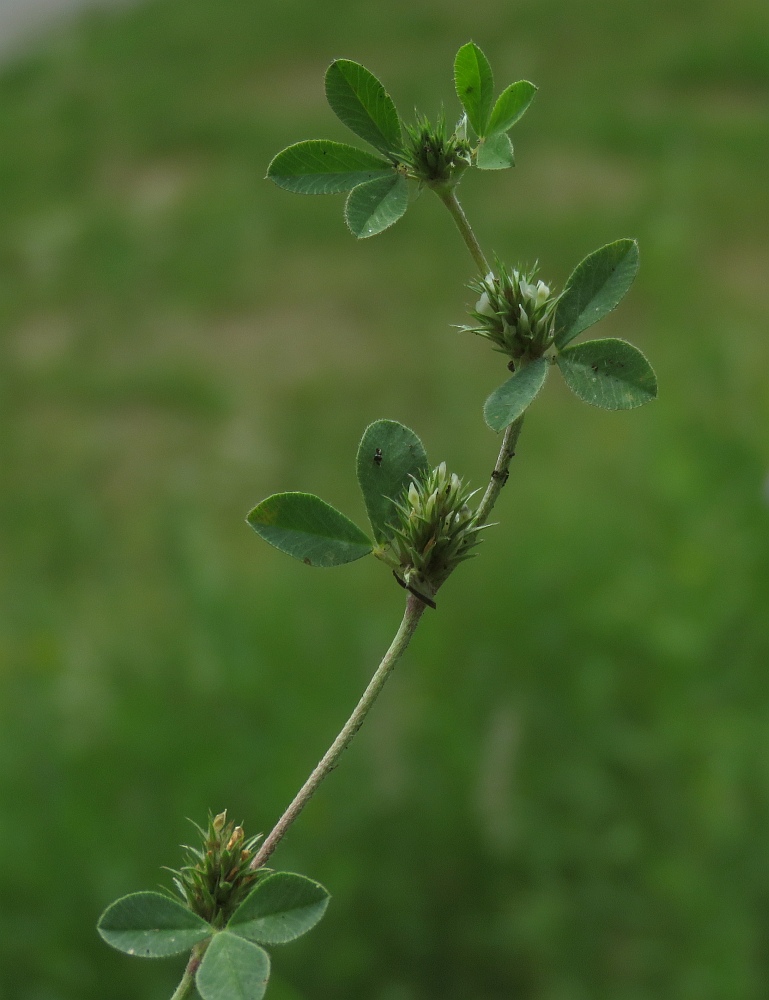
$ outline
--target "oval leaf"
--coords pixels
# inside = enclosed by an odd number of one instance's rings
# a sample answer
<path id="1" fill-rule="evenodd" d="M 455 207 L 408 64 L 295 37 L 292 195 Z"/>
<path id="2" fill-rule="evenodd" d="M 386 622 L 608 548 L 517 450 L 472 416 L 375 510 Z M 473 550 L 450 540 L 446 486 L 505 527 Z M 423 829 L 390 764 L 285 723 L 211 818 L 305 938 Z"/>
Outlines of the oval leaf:
<path id="1" fill-rule="evenodd" d="M 396 222 L 405 212 L 408 206 L 408 183 L 400 173 L 392 172 L 389 176 L 383 177 L 358 186 L 350 194 L 345 205 L 345 219 L 352 233 L 359 238 L 365 238 L 378 234 Z"/>
<path id="2" fill-rule="evenodd" d="M 98 932 L 107 943 L 126 954 L 150 958 L 168 957 L 187 951 L 213 932 L 212 927 L 200 917 L 172 898 L 156 892 L 138 892 L 118 899 L 105 910 L 97 925 Z"/>
<path id="3" fill-rule="evenodd" d="M 529 106 L 537 90 L 536 86 L 527 81 L 519 81 L 507 87 L 498 98 L 491 113 L 488 125 L 488 133 L 506 132 L 520 119 Z"/>
<path id="4" fill-rule="evenodd" d="M 507 134 L 503 132 L 489 134 L 479 145 L 476 158 L 476 164 L 478 168 L 488 170 L 505 169 L 514 166 L 514 157 L 512 144 Z"/>
<path id="5" fill-rule="evenodd" d="M 609 410 L 622 410 L 635 408 L 657 397 L 657 383 L 655 374 L 645 356 L 634 346 L 623 340 L 611 338 L 586 342 L 567 349 L 558 356 L 558 364 L 569 388 L 581 399 L 590 404 Z"/>
<path id="6" fill-rule="evenodd" d="M 599 249 L 582 260 L 572 273 L 557 306 L 555 328 L 555 344 L 560 350 L 581 332 L 600 320 L 614 309 L 628 291 L 638 271 L 639 257 L 637 241 L 630 239 L 622 239 Z"/>
<path id="7" fill-rule="evenodd" d="M 335 60 L 327 70 L 325 80 L 326 97 L 333 111 L 342 122 L 360 137 L 384 153 L 400 151 L 402 147 L 402 138 L 400 120 L 394 103 L 379 80 L 363 66 L 351 60 Z"/>
<path id="8" fill-rule="evenodd" d="M 398 422 L 382 419 L 371 424 L 364 433 L 359 446 L 356 462 L 357 476 L 375 538 L 380 543 L 387 541 L 391 534 L 387 527 L 393 521 L 393 502 L 401 497 L 413 477 L 421 477 L 428 469 L 427 455 L 420 439 L 413 431 Z"/>
<path id="9" fill-rule="evenodd" d="M 264 944 L 281 944 L 295 939 L 308 931 L 322 918 L 328 905 L 329 894 L 323 886 L 303 876 L 285 872 L 279 872 L 269 876 L 260 882 L 235 912 L 228 925 L 228 930 L 246 939 Z"/>
<path id="10" fill-rule="evenodd" d="M 261 537 L 277 548 L 310 566 L 329 567 L 351 562 L 368 554 L 372 548 L 371 541 L 353 522 L 340 512 L 314 495 L 298 492 L 271 495 L 250 511 L 246 520 Z"/>
<path id="11" fill-rule="evenodd" d="M 455 58 L 454 70 L 456 93 L 467 114 L 468 120 L 479 137 L 485 136 L 493 102 L 493 75 L 489 62 L 480 48 L 472 42 L 468 42 L 459 49 Z"/>
<path id="12" fill-rule="evenodd" d="M 196 974 L 195 984 L 202 1000 L 259 1000 L 264 996 L 270 972 L 270 960 L 266 952 L 257 945 L 222 930 L 215 935 L 204 955 Z"/>
<path id="13" fill-rule="evenodd" d="M 546 358 L 540 357 L 530 362 L 520 369 L 489 396 L 484 405 L 484 416 L 487 424 L 492 430 L 501 431 L 523 414 L 542 388 L 546 379 L 549 363 Z"/>
<path id="14" fill-rule="evenodd" d="M 328 140 L 308 140 L 288 147 L 275 156 L 268 168 L 267 177 L 286 190 L 304 194 L 329 194 L 349 191 L 361 184 L 391 174 L 393 169 L 389 162 L 368 152 L 349 145 Z"/>

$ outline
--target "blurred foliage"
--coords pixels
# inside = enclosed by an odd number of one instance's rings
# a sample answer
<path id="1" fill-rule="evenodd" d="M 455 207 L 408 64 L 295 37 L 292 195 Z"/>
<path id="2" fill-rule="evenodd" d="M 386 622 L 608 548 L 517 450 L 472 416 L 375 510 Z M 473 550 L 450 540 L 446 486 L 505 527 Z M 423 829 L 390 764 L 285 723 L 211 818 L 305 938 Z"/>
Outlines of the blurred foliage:
<path id="1" fill-rule="evenodd" d="M 3 68 L 0 78 L 0 737 L 0 995 L 23 1000 L 167 998 L 180 970 L 111 954 L 93 930 L 99 912 L 117 895 L 165 882 L 195 821 L 223 808 L 253 831 L 269 828 L 343 721 L 400 619 L 403 593 L 373 559 L 328 572 L 303 569 L 257 540 L 242 520 L 253 503 L 275 490 L 310 489 L 362 519 L 353 466 L 357 439 L 368 421 L 389 416 L 417 429 L 433 459 L 482 485 L 497 451 L 480 411 L 504 361 L 449 325 L 464 322 L 472 264 L 436 199 L 424 196 L 394 231 L 359 245 L 343 229 L 340 199 L 298 199 L 261 180 L 273 153 L 308 134 L 345 140 L 323 97 L 323 69 L 336 56 L 358 59 L 384 80 L 400 109 L 456 113 L 450 70 L 457 46 L 473 37 L 487 52 L 501 82 L 528 77 L 541 89 L 515 134 L 516 171 L 468 179 L 461 193 L 485 247 L 559 285 L 585 253 L 620 236 L 639 237 L 642 273 L 601 336 L 628 336 L 656 365 L 661 400 L 623 415 L 585 408 L 553 380 L 528 417 L 511 477 L 481 555 L 451 579 L 353 749 L 281 847 L 275 864 L 319 879 L 335 894 L 327 920 L 308 938 L 275 954 L 272 1000 L 356 996 L 382 1000 L 759 1000 L 769 979 L 769 666 L 768 405 L 769 36 L 765 0 L 400 4 L 161 0 L 73 21 Z"/>

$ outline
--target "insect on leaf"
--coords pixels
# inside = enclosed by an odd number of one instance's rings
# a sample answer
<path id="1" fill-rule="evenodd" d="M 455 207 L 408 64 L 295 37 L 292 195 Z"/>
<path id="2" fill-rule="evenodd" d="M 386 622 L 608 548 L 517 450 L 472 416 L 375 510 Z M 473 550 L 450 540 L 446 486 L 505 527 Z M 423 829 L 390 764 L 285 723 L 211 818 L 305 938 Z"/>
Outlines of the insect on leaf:
<path id="1" fill-rule="evenodd" d="M 388 525 L 392 522 L 394 514 L 393 501 L 399 500 L 410 483 L 412 477 L 420 478 L 427 470 L 428 463 L 426 452 L 421 441 L 413 431 L 396 421 L 382 419 L 374 422 L 365 430 L 359 446 L 356 462 L 357 475 L 373 532 L 377 542 L 385 542 L 390 535 Z"/>
<path id="2" fill-rule="evenodd" d="M 589 404 L 610 410 L 623 410 L 638 407 L 654 399 L 657 394 L 657 382 L 653 369 L 641 351 L 624 340 L 610 338 L 584 342 L 562 351 L 558 357 L 558 365 L 569 388 L 581 399 Z"/>

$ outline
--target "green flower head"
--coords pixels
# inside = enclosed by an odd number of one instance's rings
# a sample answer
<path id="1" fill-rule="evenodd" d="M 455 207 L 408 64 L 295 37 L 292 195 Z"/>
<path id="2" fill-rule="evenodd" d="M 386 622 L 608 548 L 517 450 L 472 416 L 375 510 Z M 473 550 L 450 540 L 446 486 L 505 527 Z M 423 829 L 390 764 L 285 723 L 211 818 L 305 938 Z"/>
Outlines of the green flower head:
<path id="1" fill-rule="evenodd" d="M 392 536 L 380 557 L 390 565 L 400 583 L 434 608 L 434 594 L 458 564 L 471 557 L 473 548 L 478 544 L 481 526 L 475 524 L 475 512 L 468 506 L 473 494 L 456 474 L 448 472 L 445 462 L 411 482 L 399 501 L 395 504 L 397 515 L 391 526 Z"/>
<path id="2" fill-rule="evenodd" d="M 497 258 L 496 265 L 498 274 L 490 272 L 482 279 L 471 282 L 469 286 L 479 297 L 470 314 L 475 323 L 461 328 L 491 341 L 497 350 L 509 356 L 515 364 L 540 357 L 553 342 L 555 310 L 559 297 L 552 294 L 550 287 L 543 280 L 536 280 L 536 267 L 530 273 L 508 268 Z"/>

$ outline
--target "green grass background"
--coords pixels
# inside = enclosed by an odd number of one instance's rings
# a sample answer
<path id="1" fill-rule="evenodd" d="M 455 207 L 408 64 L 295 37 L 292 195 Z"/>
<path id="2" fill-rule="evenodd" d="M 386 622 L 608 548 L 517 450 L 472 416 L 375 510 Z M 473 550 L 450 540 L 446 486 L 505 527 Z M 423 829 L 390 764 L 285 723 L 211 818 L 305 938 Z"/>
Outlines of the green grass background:
<path id="1" fill-rule="evenodd" d="M 347 138 L 324 102 L 322 76 L 332 57 L 359 59 L 384 80 L 402 112 L 458 113 L 450 72 L 455 49 L 472 37 L 490 56 L 500 86 L 527 77 L 541 90 L 515 131 L 516 170 L 465 178 L 461 195 L 483 243 L 512 263 L 540 261 L 542 277 L 559 287 L 584 254 L 623 235 L 639 237 L 643 265 L 631 295 L 599 330 L 638 343 L 657 367 L 660 401 L 617 415 L 584 406 L 553 378 L 531 412 L 483 554 L 449 581 L 357 742 L 275 856 L 275 865 L 320 879 L 335 895 L 326 920 L 306 939 L 275 951 L 271 1000 L 359 997 L 383 1000 L 759 1000 L 769 993 L 769 444 L 769 17 L 764 0 L 309 3 L 304 0 L 158 0 L 126 11 L 81 17 L 2 69 L 0 91 L 0 996 L 12 1000 L 162 1000 L 173 991 L 182 963 L 133 961 L 103 946 L 93 928 L 101 909 L 119 894 L 156 886 L 208 809 L 226 808 L 252 832 L 269 828 L 347 715 L 400 618 L 404 596 L 383 567 L 369 559 L 335 571 L 309 571 L 261 543 L 242 520 L 252 504 L 275 490 L 308 489 L 362 519 L 353 461 L 361 430 L 376 417 L 396 418 L 418 430 L 430 454 L 482 486 L 498 445 L 481 420 L 481 400 L 506 375 L 497 354 L 450 326 L 464 321 L 472 263 L 439 202 L 425 192 L 391 232 L 359 244 L 344 231 L 341 199 L 294 197 L 261 180 L 272 154 L 303 137 Z"/>

